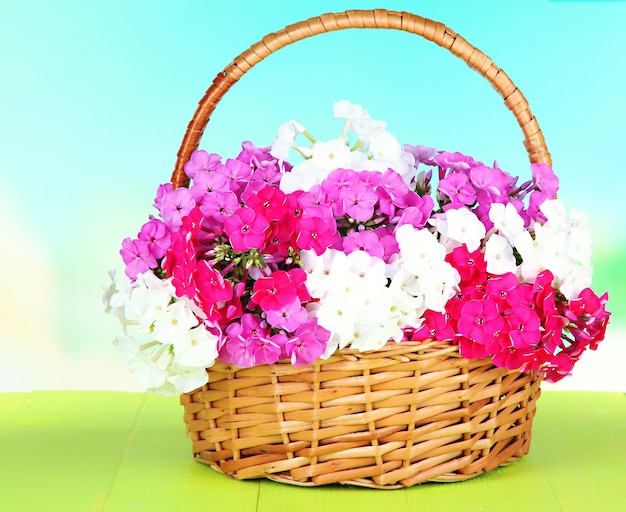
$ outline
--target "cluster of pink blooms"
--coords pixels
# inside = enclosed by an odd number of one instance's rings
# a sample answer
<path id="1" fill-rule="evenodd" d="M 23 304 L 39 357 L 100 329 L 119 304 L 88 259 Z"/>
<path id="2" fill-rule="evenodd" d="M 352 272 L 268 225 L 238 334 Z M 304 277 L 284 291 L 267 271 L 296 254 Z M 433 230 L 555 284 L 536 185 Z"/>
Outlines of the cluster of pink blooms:
<path id="1" fill-rule="evenodd" d="M 196 150 L 184 170 L 192 181 L 191 187 L 174 189 L 171 184 L 160 185 L 154 205 L 160 214 L 143 225 L 136 239 L 124 239 L 121 252 L 130 284 L 151 272 L 176 290 L 171 302 L 184 301 L 195 319 L 186 329 L 204 328 L 221 361 L 244 367 L 290 359 L 294 365 L 307 365 L 348 345 L 371 351 L 387 340 L 450 340 L 459 345 L 462 356 L 470 358 L 491 358 L 498 367 L 543 372 L 550 382 L 569 374 L 585 348 L 595 349 L 604 336 L 609 315 L 605 308 L 607 296 L 598 297 L 588 286 L 590 265 L 564 262 L 551 254 L 549 232 L 540 239 L 540 228 L 566 234 L 580 228 L 578 221 L 557 215 L 559 206 L 541 207 L 554 197 L 559 184 L 549 165 L 532 165 L 533 179 L 522 184 L 495 164 L 492 168 L 459 153 L 443 152 L 421 146 L 405 146 L 397 156 L 412 172 L 365 164 L 319 170 L 315 181 L 294 189 L 295 170 L 287 190 L 280 181 L 293 167 L 267 149 L 244 143 L 242 152 L 233 160 Z M 372 325 L 355 310 L 337 311 L 344 323 L 328 322 L 324 301 L 348 302 L 350 288 L 380 281 L 390 294 L 372 292 L 371 300 L 380 301 L 383 319 Z M 400 243 L 411 234 L 425 232 L 442 253 L 425 248 L 422 255 L 417 239 Z M 368 346 L 357 344 L 355 331 L 372 332 L 379 328 L 380 338 Z M 333 273 L 342 276 L 319 293 L 312 281 Z M 571 241 L 578 236 L 562 238 L 570 251 L 585 252 Z M 438 282 L 426 270 L 442 272 L 447 276 Z M 433 169 L 438 175 L 436 191 L 431 195 Z M 350 271 L 355 279 L 342 279 Z M 141 332 L 155 330 L 147 324 Z M 333 286 L 341 292 L 332 296 Z M 386 317 L 390 327 L 382 325 Z"/>

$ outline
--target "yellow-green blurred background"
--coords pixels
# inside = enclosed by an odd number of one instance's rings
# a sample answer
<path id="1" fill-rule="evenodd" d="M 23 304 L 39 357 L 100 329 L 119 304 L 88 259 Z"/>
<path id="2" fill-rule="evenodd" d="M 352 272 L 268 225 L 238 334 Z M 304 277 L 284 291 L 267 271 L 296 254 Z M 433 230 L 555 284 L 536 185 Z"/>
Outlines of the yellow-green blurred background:
<path id="1" fill-rule="evenodd" d="M 625 195 L 626 105 L 626 2 L 546 0 L 318 1 L 187 1 L 106 0 L 84 1 L 5 0 L 0 8 L 0 262 L 4 277 L 0 305 L 0 391 L 39 389 L 139 389 L 124 366 L 122 354 L 110 343 L 118 326 L 103 314 L 100 297 L 108 268 L 121 268 L 118 252 L 122 238 L 135 235 L 149 213 L 157 184 L 168 180 L 183 133 L 197 103 L 216 74 L 240 52 L 270 32 L 322 12 L 382 7 L 413 12 L 445 23 L 494 59 L 524 92 L 543 129 L 562 185 L 560 197 L 567 205 L 588 212 L 595 241 L 595 291 L 612 295 L 608 308 L 614 312 L 608 336 L 597 352 L 589 353 L 561 388 L 626 390 L 623 366 L 626 355 L 626 299 L 624 265 L 626 261 Z M 332 102 L 345 98 L 365 106 L 375 118 L 384 119 L 401 142 L 466 152 L 487 163 L 495 159 L 509 173 L 530 177 L 520 129 L 502 101 L 485 80 L 447 52 L 413 35 L 391 31 L 349 30 L 308 39 L 280 51 L 257 66 L 228 93 L 211 119 L 201 147 L 228 156 L 235 156 L 243 139 L 270 145 L 277 126 L 294 117 L 322 138 L 335 136 L 338 127 L 332 119 Z"/>

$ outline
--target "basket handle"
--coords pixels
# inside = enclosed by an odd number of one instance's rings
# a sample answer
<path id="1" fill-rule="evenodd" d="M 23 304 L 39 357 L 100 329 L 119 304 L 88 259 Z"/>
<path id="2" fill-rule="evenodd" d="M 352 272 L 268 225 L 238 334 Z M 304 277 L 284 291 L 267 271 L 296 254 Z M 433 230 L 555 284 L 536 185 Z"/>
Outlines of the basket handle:
<path id="1" fill-rule="evenodd" d="M 529 107 L 527 100 L 503 70 L 496 66 L 489 57 L 443 24 L 409 13 L 377 9 L 373 10 L 351 10 L 340 13 L 328 13 L 295 23 L 268 35 L 235 58 L 223 71 L 218 74 L 200 102 L 188 126 L 180 147 L 171 180 L 174 187 L 188 186 L 189 180 L 184 171 L 184 166 L 198 146 L 205 128 L 218 103 L 233 84 L 255 65 L 272 53 L 296 41 L 327 32 L 352 28 L 379 28 L 400 30 L 419 35 L 450 51 L 487 79 L 503 98 L 506 105 L 515 116 L 524 134 L 524 144 L 531 163 L 551 163 L 551 158 L 540 128 Z"/>

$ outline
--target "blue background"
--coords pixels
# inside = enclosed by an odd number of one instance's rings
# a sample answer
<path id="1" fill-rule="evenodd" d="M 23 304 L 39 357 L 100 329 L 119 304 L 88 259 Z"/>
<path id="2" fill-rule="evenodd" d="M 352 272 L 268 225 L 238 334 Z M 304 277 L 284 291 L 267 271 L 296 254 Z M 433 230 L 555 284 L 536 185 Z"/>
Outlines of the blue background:
<path id="1" fill-rule="evenodd" d="M 497 0 L 260 2 L 70 1 L 50 2 L 27 0 L 4 2 L 0 19 L 0 178 L 0 260 L 5 276 L 0 308 L 0 389 L 65 388 L 135 389 L 123 366 L 122 355 L 110 343 L 117 326 L 101 312 L 100 288 L 110 267 L 121 268 L 118 252 L 122 237 L 134 236 L 148 215 L 157 184 L 168 181 L 182 136 L 197 103 L 216 74 L 238 54 L 270 32 L 322 12 L 383 7 L 410 11 L 446 24 L 491 57 L 523 91 L 544 132 L 562 185 L 560 197 L 567 205 L 588 212 L 595 242 L 595 291 L 610 290 L 613 323 L 606 343 L 594 354 L 574 385 L 591 389 L 613 372 L 624 355 L 626 234 L 623 207 L 626 96 L 625 92 L 626 2 L 514 1 Z M 277 127 L 294 116 L 320 138 L 334 138 L 340 128 L 332 118 L 332 103 L 345 98 L 365 106 L 374 118 L 388 120 L 388 128 L 402 142 L 467 153 L 485 162 L 496 160 L 508 173 L 531 176 L 519 126 L 498 95 L 483 78 L 443 49 L 412 34 L 393 31 L 351 30 L 318 36 L 287 47 L 256 66 L 227 94 L 210 120 L 201 147 L 232 157 L 246 138 L 260 145 L 270 144 Z M 626 388 L 623 378 L 611 387 Z"/>

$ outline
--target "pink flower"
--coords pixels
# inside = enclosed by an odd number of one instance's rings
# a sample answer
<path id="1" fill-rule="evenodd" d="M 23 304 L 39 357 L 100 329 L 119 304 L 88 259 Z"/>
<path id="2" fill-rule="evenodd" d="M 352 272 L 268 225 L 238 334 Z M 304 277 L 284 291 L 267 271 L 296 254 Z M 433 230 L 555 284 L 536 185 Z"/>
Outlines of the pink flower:
<path id="1" fill-rule="evenodd" d="M 551 197 L 555 196 L 559 188 L 559 179 L 554 173 L 550 165 L 543 163 L 533 163 L 531 166 L 531 170 L 534 182 L 538 190 L 545 193 Z"/>
<path id="2" fill-rule="evenodd" d="M 307 312 L 300 302 L 300 300 L 296 298 L 292 302 L 277 309 L 271 309 L 266 312 L 266 318 L 268 323 L 276 328 L 283 329 L 288 332 L 293 332 L 303 323 L 307 320 Z"/>
<path id="3" fill-rule="evenodd" d="M 225 219 L 231 216 L 239 207 L 239 202 L 235 193 L 229 190 L 224 191 L 215 191 L 211 193 L 206 193 L 203 198 L 202 203 L 200 207 L 202 212 L 205 217 L 210 217 L 219 223 L 223 223 Z"/>
<path id="4" fill-rule="evenodd" d="M 452 204 L 472 205 L 476 199 L 476 193 L 469 180 L 466 174 L 456 172 L 458 173 L 452 173 L 439 182 L 438 189 L 447 196 L 448 196 Z"/>
<path id="5" fill-rule="evenodd" d="M 455 332 L 450 321 L 450 315 L 447 313 L 441 313 L 429 310 L 426 310 L 424 314 L 424 322 L 421 328 L 415 331 L 411 336 L 411 340 L 420 340 L 435 339 L 439 341 L 451 340 L 455 340 Z"/>
<path id="6" fill-rule="evenodd" d="M 246 351 L 252 354 L 253 365 L 266 364 L 272 364 L 279 360 L 281 353 L 281 347 L 273 338 L 261 337 L 257 336 L 250 339 L 246 347 Z"/>
<path id="7" fill-rule="evenodd" d="M 312 319 L 297 329 L 294 337 L 288 340 L 285 347 L 287 355 L 291 360 L 293 366 L 302 366 L 312 364 L 323 354 L 326 349 L 326 343 L 330 337 L 330 332 L 318 325 L 316 319 Z"/>
<path id="8" fill-rule="evenodd" d="M 378 197 L 372 188 L 358 181 L 349 187 L 342 189 L 340 193 L 340 200 L 347 215 L 358 221 L 364 222 L 370 220 L 374 213 L 374 208 L 377 202 Z"/>
<path id="9" fill-rule="evenodd" d="M 185 164 L 184 169 L 187 176 L 191 179 L 196 180 L 199 174 L 203 174 L 213 170 L 219 166 L 221 159 L 219 155 L 215 154 L 209 154 L 203 150 L 197 150 L 192 153 L 189 161 Z"/>
<path id="10" fill-rule="evenodd" d="M 156 259 L 160 259 L 164 257 L 171 244 L 171 236 L 169 231 L 162 221 L 151 216 L 150 221 L 143 225 L 139 234 L 138 235 L 138 239 L 147 243 L 150 254 Z"/>
<path id="11" fill-rule="evenodd" d="M 129 278 L 134 280 L 138 275 L 158 266 L 157 262 L 154 256 L 151 252 L 149 242 L 142 240 L 133 240 L 127 238 L 123 240 L 120 254 L 126 266 L 125 273 Z"/>
<path id="12" fill-rule="evenodd" d="M 182 218 L 190 213 L 192 209 L 197 205 L 190 190 L 186 188 L 182 187 L 165 194 L 162 198 L 162 202 L 160 208 L 160 213 L 163 220 L 167 227 L 172 230 L 179 228 L 182 224 Z"/>
<path id="13" fill-rule="evenodd" d="M 233 248 L 237 251 L 243 252 L 252 249 L 261 249 L 264 245 L 266 237 L 270 227 L 270 224 L 267 218 L 248 207 L 240 207 L 229 217 L 224 220 L 224 227 Z"/>
<path id="14" fill-rule="evenodd" d="M 343 251 L 347 254 L 357 250 L 361 250 L 366 252 L 372 256 L 383 259 L 385 251 L 383 246 L 380 242 L 376 233 L 370 230 L 364 230 L 362 231 L 353 231 L 343 238 Z"/>
<path id="15" fill-rule="evenodd" d="M 467 171 L 478 163 L 470 156 L 462 155 L 464 154 L 457 152 L 452 153 L 443 151 L 433 157 L 434 162 L 443 170 L 463 171 Z"/>

